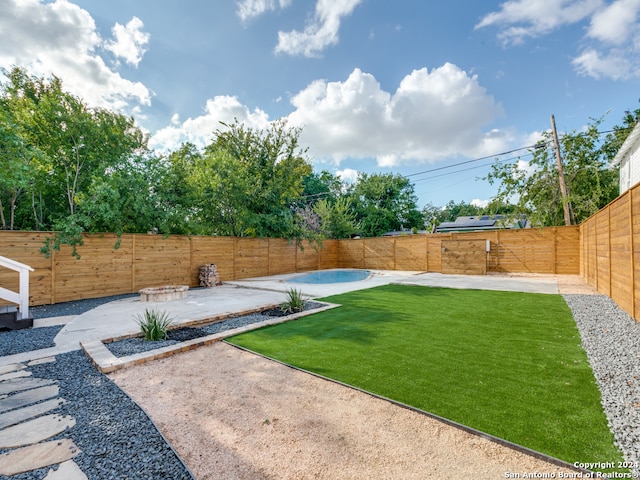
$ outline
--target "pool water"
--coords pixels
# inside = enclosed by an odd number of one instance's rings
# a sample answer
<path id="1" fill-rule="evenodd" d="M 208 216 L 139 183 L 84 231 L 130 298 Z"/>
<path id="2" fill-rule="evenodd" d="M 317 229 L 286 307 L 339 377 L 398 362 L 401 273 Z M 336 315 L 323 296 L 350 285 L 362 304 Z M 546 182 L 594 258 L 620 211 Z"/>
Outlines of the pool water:
<path id="1" fill-rule="evenodd" d="M 364 280 L 369 277 L 371 272 L 367 270 L 326 270 L 309 273 L 288 279 L 287 282 L 294 283 L 317 284 L 344 283 Z"/>

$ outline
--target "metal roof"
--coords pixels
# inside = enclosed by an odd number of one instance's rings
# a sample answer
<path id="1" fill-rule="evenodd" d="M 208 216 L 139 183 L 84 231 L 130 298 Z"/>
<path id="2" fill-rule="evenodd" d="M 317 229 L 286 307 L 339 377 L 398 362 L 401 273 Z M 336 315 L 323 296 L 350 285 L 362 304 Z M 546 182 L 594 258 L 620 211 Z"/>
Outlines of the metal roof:
<path id="1" fill-rule="evenodd" d="M 511 229 L 525 228 L 527 222 L 525 217 L 511 220 L 506 226 L 499 223 L 505 217 L 497 215 L 463 216 L 459 217 L 453 222 L 443 222 L 435 228 L 438 233 L 450 231 L 465 231 L 480 230 Z"/>

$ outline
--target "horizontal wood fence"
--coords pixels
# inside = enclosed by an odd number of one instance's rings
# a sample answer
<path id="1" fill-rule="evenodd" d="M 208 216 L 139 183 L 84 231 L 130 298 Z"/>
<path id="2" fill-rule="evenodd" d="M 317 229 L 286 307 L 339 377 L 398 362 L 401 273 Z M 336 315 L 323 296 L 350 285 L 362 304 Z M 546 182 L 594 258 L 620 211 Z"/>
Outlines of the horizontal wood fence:
<path id="1" fill-rule="evenodd" d="M 555 227 L 540 229 L 504 230 L 477 232 L 404 236 L 346 240 L 340 240 L 338 244 L 338 268 L 355 268 L 436 272 L 443 272 L 442 242 L 454 240 L 478 240 L 490 242 L 490 251 L 486 254 L 487 272 L 517 273 L 580 274 L 580 232 L 578 226 L 570 227 Z"/>
<path id="2" fill-rule="evenodd" d="M 626 192 L 586 221 L 581 224 L 581 274 L 589 284 L 596 288 L 598 292 L 607 295 L 613 299 L 619 307 L 637 320 L 640 320 L 640 184 Z"/>
<path id="3" fill-rule="evenodd" d="M 213 262 L 217 265 L 222 281 L 332 268 L 353 268 L 442 272 L 442 240 L 490 240 L 490 251 L 487 255 L 487 272 L 580 273 L 579 227 L 554 227 L 554 228 L 448 234 L 438 234 L 346 240 L 325 240 L 321 248 L 316 249 L 305 243 L 302 249 L 284 239 L 264 239 L 221 237 L 201 237 L 146 235 L 123 235 L 119 238 L 114 234 L 84 235 L 84 245 L 78 247 L 79 259 L 72 256 L 70 247 L 64 246 L 48 258 L 39 252 L 51 232 L 0 232 L 0 255 L 31 266 L 34 270 L 30 277 L 30 305 L 38 305 L 135 292 L 145 287 L 180 284 L 198 286 L 200 266 Z M 14 290 L 19 282 L 17 273 L 0 267 L 0 286 Z"/>

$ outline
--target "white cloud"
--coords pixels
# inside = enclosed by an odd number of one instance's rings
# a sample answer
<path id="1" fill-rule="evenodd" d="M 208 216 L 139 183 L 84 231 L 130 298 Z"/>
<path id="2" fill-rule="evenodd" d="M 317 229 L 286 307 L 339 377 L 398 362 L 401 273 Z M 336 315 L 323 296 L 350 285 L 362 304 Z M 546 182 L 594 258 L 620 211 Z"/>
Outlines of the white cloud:
<path id="1" fill-rule="evenodd" d="M 478 83 L 476 76 L 471 76 L 454 65 L 448 63 L 430 72 L 425 68 L 414 71 L 403 79 L 394 94 L 383 91 L 374 76 L 356 68 L 345 82 L 315 81 L 292 98 L 291 102 L 297 109 L 289 115 L 290 124 L 302 127 L 301 141 L 310 147 L 310 154 L 322 160 L 330 160 L 337 164 L 345 158 L 376 158 L 379 166 L 391 167 L 402 163 L 433 161 L 452 155 L 481 156 L 504 149 L 508 136 L 498 131 L 483 132 L 483 128 L 501 114 L 502 110 Z"/>
<path id="2" fill-rule="evenodd" d="M 143 84 L 125 79 L 117 72 L 108 67 L 98 52 L 103 47 L 104 41 L 97 32 L 95 22 L 88 12 L 65 0 L 57 0 L 52 3 L 43 3 L 39 0 L 2 0 L 0 20 L 0 67 L 9 69 L 16 65 L 27 69 L 31 74 L 41 76 L 57 75 L 63 82 L 64 88 L 92 105 L 118 110 L 132 110 L 139 105 L 150 105 L 151 93 Z"/>
<path id="3" fill-rule="evenodd" d="M 517 170 L 524 173 L 526 177 L 530 177 L 532 174 L 536 172 L 537 168 L 535 165 L 531 165 L 530 162 L 523 160 L 518 160 L 517 163 Z"/>
<path id="4" fill-rule="evenodd" d="M 199 147 L 205 146 L 212 139 L 214 131 L 225 128 L 219 122 L 231 123 L 236 119 L 247 127 L 257 129 L 266 129 L 269 125 L 269 119 L 267 114 L 258 108 L 251 112 L 248 107 L 241 104 L 235 96 L 217 96 L 207 101 L 204 115 L 194 118 L 189 118 L 180 125 L 179 118 L 175 113 L 172 117 L 172 125 L 157 131 L 151 138 L 149 142 L 150 147 L 162 151 L 176 150 L 182 143 L 189 142 Z"/>
<path id="5" fill-rule="evenodd" d="M 626 52 L 617 49 L 613 49 L 603 54 L 593 48 L 589 48 L 584 51 L 577 57 L 572 60 L 573 65 L 580 74 L 598 79 L 602 77 L 607 77 L 616 80 L 625 80 L 634 77 L 640 77 L 640 65 L 632 63 Z"/>
<path id="6" fill-rule="evenodd" d="M 528 0 L 510 0 L 503 3 L 499 11 L 490 13 L 483 17 L 475 27 L 476 29 L 489 26 L 497 26 L 504 27 L 497 36 L 505 45 L 522 43 L 528 37 L 537 37 L 548 33 L 562 26 L 579 22 L 587 18 L 603 6 L 603 0 L 538 0 L 534 1 Z"/>
<path id="7" fill-rule="evenodd" d="M 144 25 L 142 21 L 135 16 L 124 26 L 117 24 L 111 29 L 116 41 L 108 41 L 104 47 L 118 57 L 122 58 L 128 63 L 135 66 L 139 64 L 146 50 L 145 46 L 149 42 L 150 35 L 142 31 Z"/>
<path id="8" fill-rule="evenodd" d="M 363 0 L 317 0 L 314 16 L 309 21 L 302 32 L 296 30 L 289 32 L 278 32 L 278 44 L 275 49 L 275 53 L 285 53 L 291 55 L 302 55 L 308 57 L 318 56 L 325 48 L 337 44 L 339 38 L 338 34 L 342 18 L 351 14 L 355 8 Z"/>
<path id="9" fill-rule="evenodd" d="M 291 0 L 280 0 L 277 2 L 274 0 L 242 0 L 237 2 L 237 14 L 244 23 L 269 11 L 276 10 L 278 7 L 282 9 L 287 7 L 291 4 Z"/>
<path id="10" fill-rule="evenodd" d="M 640 0 L 616 0 L 612 4 L 593 15 L 587 34 L 588 39 L 594 40 L 594 44 L 587 47 L 571 62 L 580 74 L 597 78 L 606 77 L 616 80 L 624 80 L 640 77 L 640 20 Z"/>
<path id="11" fill-rule="evenodd" d="M 639 60 L 640 44 L 640 0 L 615 0 L 609 4 L 602 0 L 540 0 L 536 1 L 524 0 L 509 0 L 502 4 L 500 10 L 489 14 L 482 18 L 475 28 L 494 26 L 500 27 L 498 38 L 505 46 L 521 44 L 528 38 L 539 37 L 564 26 L 590 20 L 583 40 L 586 44 L 571 62 L 579 74 L 596 78 L 606 77 L 616 80 L 623 80 L 640 77 L 640 64 Z"/>
<path id="12" fill-rule="evenodd" d="M 347 169 L 340 170 L 336 172 L 336 176 L 340 178 L 343 182 L 348 183 L 354 183 L 358 179 L 359 173 L 357 170 L 346 168 Z"/>
<path id="13" fill-rule="evenodd" d="M 592 38 L 611 44 L 620 45 L 626 42 L 638 32 L 638 15 L 640 11 L 640 0 L 617 0 L 607 7 L 597 12 L 593 15 L 587 35 Z"/>
<path id="14" fill-rule="evenodd" d="M 490 201 L 488 200 L 476 199 L 472 199 L 470 203 L 470 204 L 479 208 L 485 208 L 489 205 Z"/>

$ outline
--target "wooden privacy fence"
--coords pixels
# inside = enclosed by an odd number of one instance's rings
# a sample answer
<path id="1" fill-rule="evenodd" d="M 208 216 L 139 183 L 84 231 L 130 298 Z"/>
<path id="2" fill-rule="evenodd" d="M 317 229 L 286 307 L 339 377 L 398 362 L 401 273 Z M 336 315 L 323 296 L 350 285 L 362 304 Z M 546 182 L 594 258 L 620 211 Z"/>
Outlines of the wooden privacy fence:
<path id="1" fill-rule="evenodd" d="M 477 232 L 404 236 L 349 240 L 340 240 L 338 246 L 338 268 L 355 268 L 436 272 L 443 272 L 442 241 L 461 240 L 468 241 L 479 240 L 485 245 L 488 239 L 491 248 L 486 257 L 486 272 L 509 273 L 580 274 L 580 237 L 579 226 L 571 227 L 554 227 L 539 229 L 504 230 Z"/>
<path id="2" fill-rule="evenodd" d="M 581 225 L 581 274 L 589 284 L 595 287 L 598 292 L 609 296 L 625 311 L 637 320 L 640 319 L 640 184 L 623 194 Z"/>
<path id="3" fill-rule="evenodd" d="M 303 251 L 284 239 L 256 239 L 225 237 L 202 237 L 143 235 L 122 235 L 116 249 L 117 235 L 84 235 L 84 245 L 78 247 L 79 260 L 72 256 L 70 247 L 64 246 L 48 258 L 39 252 L 50 232 L 0 232 L 0 255 L 34 267 L 30 280 L 30 305 L 50 304 L 85 298 L 92 298 L 135 292 L 145 287 L 180 284 L 194 286 L 199 284 L 199 270 L 202 265 L 212 263 L 217 265 L 222 281 L 319 269 L 334 268 L 337 262 L 337 241 L 326 241 L 323 248 L 316 250 L 305 243 Z M 0 284 L 6 288 L 15 288 L 19 278 L 11 271 L 0 267 Z"/>
<path id="4" fill-rule="evenodd" d="M 0 255 L 31 266 L 34 270 L 30 277 L 30 304 L 37 305 L 134 292 L 146 287 L 179 284 L 197 286 L 200 267 L 205 264 L 216 263 L 222 281 L 321 269 L 348 268 L 442 272 L 442 242 L 455 240 L 490 241 L 486 270 L 490 272 L 519 272 L 576 274 L 580 273 L 579 240 L 579 227 L 554 227 L 554 228 L 448 234 L 417 235 L 347 240 L 326 240 L 318 250 L 305 243 L 303 251 L 287 240 L 220 237 L 202 237 L 143 235 L 121 235 L 118 249 L 114 248 L 118 239 L 114 234 L 84 235 L 84 245 L 78 248 L 81 259 L 74 258 L 68 245 L 47 258 L 39 252 L 50 232 L 0 232 Z M 0 286 L 15 290 L 19 281 L 15 272 L 0 268 Z"/>

